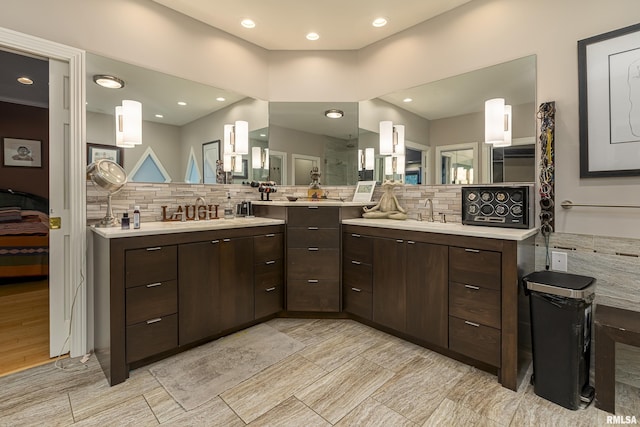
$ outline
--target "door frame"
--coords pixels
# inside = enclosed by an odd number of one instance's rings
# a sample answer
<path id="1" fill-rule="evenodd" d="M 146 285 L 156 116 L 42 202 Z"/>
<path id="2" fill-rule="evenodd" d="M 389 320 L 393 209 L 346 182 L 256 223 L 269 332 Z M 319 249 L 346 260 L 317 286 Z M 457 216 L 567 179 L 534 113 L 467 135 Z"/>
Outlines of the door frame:
<path id="1" fill-rule="evenodd" d="M 68 139 L 69 180 L 65 183 L 68 196 L 69 212 L 68 224 L 70 232 L 69 251 L 65 254 L 53 254 L 52 262 L 63 262 L 71 285 L 67 288 L 64 283 L 50 283 L 50 301 L 62 301 L 67 308 L 60 310 L 58 306 L 50 315 L 50 329 L 59 328 L 70 331 L 69 346 L 71 358 L 85 354 L 88 350 L 86 258 L 86 185 L 85 178 L 86 158 L 85 89 L 85 52 L 79 49 L 0 27 L 0 45 L 17 51 L 66 62 L 69 64 L 68 94 L 69 124 L 64 136 Z M 55 135 L 50 135 L 50 145 L 54 142 Z M 65 288 L 71 291 L 65 293 Z"/>

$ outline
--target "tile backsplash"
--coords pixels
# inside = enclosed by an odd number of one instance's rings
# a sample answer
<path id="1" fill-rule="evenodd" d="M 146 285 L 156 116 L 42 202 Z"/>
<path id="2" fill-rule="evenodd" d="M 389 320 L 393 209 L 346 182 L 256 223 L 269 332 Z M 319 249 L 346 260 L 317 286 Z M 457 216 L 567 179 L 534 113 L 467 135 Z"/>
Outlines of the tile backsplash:
<path id="1" fill-rule="evenodd" d="M 135 205 L 140 206 L 142 221 L 162 221 L 162 206 L 167 206 L 167 212 L 173 212 L 179 205 L 194 204 L 197 197 L 203 197 L 208 204 L 218 204 L 223 206 L 226 201 L 226 195 L 229 191 L 234 204 L 244 200 L 255 201 L 260 200 L 260 195 L 256 188 L 238 184 L 216 185 L 174 183 L 127 183 L 123 189 L 112 196 L 112 208 L 115 216 L 119 218 L 123 212 L 132 212 Z M 420 186 L 408 185 L 400 188 L 396 188 L 394 192 L 400 204 L 407 212 L 410 218 L 417 218 L 419 212 L 426 217 L 427 211 L 425 205 L 428 198 L 433 199 L 433 209 L 436 220 L 440 220 L 440 215 L 445 214 L 447 222 L 461 222 L 460 186 Z M 106 193 L 98 188 L 89 180 L 87 186 L 87 220 L 90 225 L 104 216 L 107 208 Z M 272 200 L 286 201 L 286 196 L 306 197 L 308 186 L 279 186 L 278 191 L 270 196 Z M 330 199 L 340 199 L 351 202 L 356 186 L 322 186 Z M 383 193 L 379 185 L 374 192 L 373 201 L 378 201 Z"/>

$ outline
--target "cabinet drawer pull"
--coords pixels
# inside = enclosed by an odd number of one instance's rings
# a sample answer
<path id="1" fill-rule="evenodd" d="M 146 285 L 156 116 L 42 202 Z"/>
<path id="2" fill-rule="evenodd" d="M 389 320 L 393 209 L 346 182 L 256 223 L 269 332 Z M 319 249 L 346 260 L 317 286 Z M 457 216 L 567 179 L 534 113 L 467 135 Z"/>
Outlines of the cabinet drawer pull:
<path id="1" fill-rule="evenodd" d="M 308 250 L 311 251 L 317 251 L 320 249 L 317 247 L 309 247 Z"/>
<path id="2" fill-rule="evenodd" d="M 275 237 L 275 234 L 271 233 L 270 234 L 266 234 L 265 237 Z"/>
<path id="3" fill-rule="evenodd" d="M 216 244 L 219 243 L 219 240 L 212 240 L 211 242 L 212 244 Z"/>
<path id="4" fill-rule="evenodd" d="M 158 282 L 156 283 L 147 284 L 146 287 L 149 288 L 160 286 L 163 284 L 160 282 Z"/>
<path id="5" fill-rule="evenodd" d="M 479 253 L 481 251 L 476 249 L 465 248 L 465 252 Z"/>
<path id="6" fill-rule="evenodd" d="M 361 289 L 356 288 L 352 287 L 351 290 L 355 292 L 361 292 Z"/>
<path id="7" fill-rule="evenodd" d="M 409 244 L 415 244 L 415 241 L 412 241 L 410 240 L 406 242 Z"/>
<path id="8" fill-rule="evenodd" d="M 160 250 L 163 248 L 161 247 L 149 247 L 151 248 L 146 248 L 147 251 L 155 251 Z"/>
<path id="9" fill-rule="evenodd" d="M 318 206 L 308 206 L 308 209 L 318 209 Z"/>
<path id="10" fill-rule="evenodd" d="M 276 263 L 276 261 L 274 260 L 269 260 L 271 261 L 266 261 L 265 264 L 267 265 L 271 265 Z"/>
<path id="11" fill-rule="evenodd" d="M 355 238 L 360 238 L 361 236 L 360 234 L 352 233 L 351 236 Z"/>
<path id="12" fill-rule="evenodd" d="M 351 263 L 355 265 L 361 265 L 361 262 L 359 261 L 352 260 Z"/>
<path id="13" fill-rule="evenodd" d="M 319 228 L 314 226 L 310 226 L 309 228 L 308 226 L 308 230 L 315 231 L 319 229 Z"/>
<path id="14" fill-rule="evenodd" d="M 266 288 L 265 291 L 267 292 L 271 292 L 277 289 L 275 288 L 277 287 L 269 287 L 271 288 Z"/>
<path id="15" fill-rule="evenodd" d="M 465 324 L 475 327 L 479 327 L 480 325 L 477 323 L 472 322 L 468 321 L 465 321 Z"/>
<path id="16" fill-rule="evenodd" d="M 466 288 L 474 290 L 479 290 L 480 288 L 481 287 L 470 285 L 464 285 L 465 287 Z"/>
<path id="17" fill-rule="evenodd" d="M 310 284 L 316 284 L 320 281 L 317 279 L 310 279 L 306 281 Z"/>
<path id="18" fill-rule="evenodd" d="M 229 238 L 225 238 L 224 237 L 223 242 L 229 242 L 232 240 Z"/>
<path id="19" fill-rule="evenodd" d="M 147 319 L 146 324 L 150 325 L 151 324 L 159 322 L 163 319 L 161 318 L 156 318 L 154 319 L 148 320 Z"/>
<path id="20" fill-rule="evenodd" d="M 405 241 L 402 239 L 396 239 L 396 242 L 398 243 L 402 243 Z"/>

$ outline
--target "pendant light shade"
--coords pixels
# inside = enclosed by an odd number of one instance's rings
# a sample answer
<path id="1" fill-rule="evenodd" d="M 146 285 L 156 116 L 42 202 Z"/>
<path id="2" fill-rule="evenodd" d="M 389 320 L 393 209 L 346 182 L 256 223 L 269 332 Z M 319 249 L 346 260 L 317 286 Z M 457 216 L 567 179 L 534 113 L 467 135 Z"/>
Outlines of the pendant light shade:
<path id="1" fill-rule="evenodd" d="M 252 147 L 252 168 L 254 169 L 258 169 L 262 168 L 262 151 L 260 147 Z"/>
<path id="2" fill-rule="evenodd" d="M 380 144 L 380 155 L 389 155 L 393 154 L 393 125 L 391 121 L 381 121 L 379 126 Z"/>
<path id="3" fill-rule="evenodd" d="M 364 169 L 367 170 L 374 170 L 375 158 L 375 152 L 374 148 L 370 147 L 371 148 L 366 148 L 364 154 Z"/>
<path id="4" fill-rule="evenodd" d="M 507 147 L 512 145 L 512 105 L 505 105 L 503 118 L 504 124 L 504 140 L 501 142 L 497 142 L 492 145 L 495 147 Z"/>
<path id="5" fill-rule="evenodd" d="M 130 148 L 142 144 L 142 105 L 140 102 L 131 100 L 123 100 L 121 106 L 115 106 L 115 113 L 116 146 Z"/>
<path id="6" fill-rule="evenodd" d="M 485 142 L 489 144 L 502 143 L 504 142 L 504 125 L 505 103 L 504 98 L 496 98 L 485 101 Z"/>

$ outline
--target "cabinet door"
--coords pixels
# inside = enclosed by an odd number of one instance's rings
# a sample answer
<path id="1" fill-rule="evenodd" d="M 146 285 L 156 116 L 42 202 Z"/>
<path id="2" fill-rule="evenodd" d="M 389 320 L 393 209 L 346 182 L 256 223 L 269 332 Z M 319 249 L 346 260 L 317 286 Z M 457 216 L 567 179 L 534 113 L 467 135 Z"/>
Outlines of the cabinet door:
<path id="1" fill-rule="evenodd" d="M 184 345 L 202 339 L 220 332 L 217 307 L 219 299 L 219 273 L 220 265 L 219 260 L 220 244 L 218 240 L 178 245 L 179 293 L 179 344 Z"/>
<path id="2" fill-rule="evenodd" d="M 405 244 L 403 240 L 375 238 L 373 246 L 373 321 L 398 331 L 404 332 L 406 328 L 406 297 L 405 274 L 406 267 Z"/>
<path id="3" fill-rule="evenodd" d="M 407 332 L 415 337 L 442 347 L 446 349 L 448 342 L 448 246 L 408 241 L 406 250 L 407 268 L 406 282 L 407 290 Z"/>
<path id="4" fill-rule="evenodd" d="M 254 290 L 253 279 L 254 275 L 253 254 L 253 237 L 244 237 L 240 238 L 223 238 L 220 243 L 220 282 L 219 309 L 221 329 L 226 330 L 249 322 L 254 319 Z"/>

